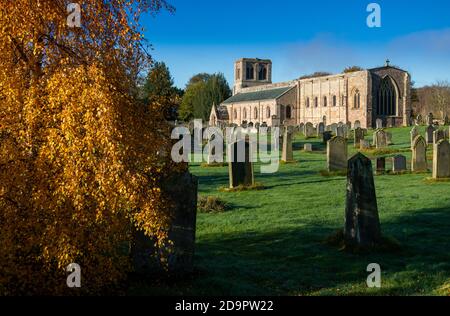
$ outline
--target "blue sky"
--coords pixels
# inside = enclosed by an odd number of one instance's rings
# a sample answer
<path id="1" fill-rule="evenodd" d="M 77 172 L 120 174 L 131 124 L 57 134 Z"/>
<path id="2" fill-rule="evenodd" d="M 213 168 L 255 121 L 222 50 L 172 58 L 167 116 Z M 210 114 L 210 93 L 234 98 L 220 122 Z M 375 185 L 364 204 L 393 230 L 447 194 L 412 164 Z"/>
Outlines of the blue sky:
<path id="1" fill-rule="evenodd" d="M 379 66 L 388 58 L 395 64 L 409 71 L 417 86 L 422 86 L 438 80 L 450 80 L 450 0 L 430 0 L 426 1 L 410 0 L 328 0 L 314 1 L 292 0 L 168 0 L 177 9 L 173 15 L 166 12 L 160 13 L 156 17 L 146 16 L 142 21 L 146 29 L 145 36 L 153 46 L 152 56 L 157 60 L 166 62 L 170 69 L 176 85 L 183 88 L 192 75 L 201 72 L 223 72 L 232 85 L 234 60 L 243 57 L 271 58 L 273 63 L 273 82 L 296 79 L 302 75 L 318 71 L 341 72 L 347 65 L 357 65 L 367 68 Z M 381 28 L 369 28 L 365 22 L 369 13 L 365 10 L 371 1 L 381 5 Z"/>

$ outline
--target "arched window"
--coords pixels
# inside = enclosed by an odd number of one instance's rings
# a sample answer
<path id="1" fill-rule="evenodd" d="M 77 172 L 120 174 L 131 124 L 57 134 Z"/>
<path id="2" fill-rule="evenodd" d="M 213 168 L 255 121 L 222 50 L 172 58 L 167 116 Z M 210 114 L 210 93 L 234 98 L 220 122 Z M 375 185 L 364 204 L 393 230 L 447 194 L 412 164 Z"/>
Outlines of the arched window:
<path id="1" fill-rule="evenodd" d="M 361 99 L 359 90 L 356 90 L 354 94 L 353 106 L 355 109 L 359 109 L 360 107 L 360 103 Z"/>
<path id="2" fill-rule="evenodd" d="M 259 65 L 258 80 L 266 80 L 267 78 L 267 69 L 266 65 Z"/>
<path id="3" fill-rule="evenodd" d="M 234 119 L 237 119 L 237 112 L 235 108 L 233 114 L 234 115 Z"/>
<path id="4" fill-rule="evenodd" d="M 333 107 L 336 107 L 337 105 L 337 99 L 336 95 L 333 95 L 332 99 Z"/>
<path id="5" fill-rule="evenodd" d="M 253 80 L 254 78 L 254 67 L 252 63 L 247 63 L 246 66 L 246 79 L 249 80 Z"/>
<path id="6" fill-rule="evenodd" d="M 308 98 L 310 97 L 306 98 L 306 107 L 309 108 L 310 106 L 310 98 Z"/>
<path id="7" fill-rule="evenodd" d="M 271 113 L 270 108 L 271 107 L 267 107 L 266 110 L 266 118 L 270 118 L 271 114 L 270 111 Z"/>
<path id="8" fill-rule="evenodd" d="M 243 110 L 243 118 L 246 119 L 247 117 L 247 111 L 245 107 Z"/>
<path id="9" fill-rule="evenodd" d="M 254 111 L 254 118 L 257 119 L 258 117 L 258 110 L 255 106 Z"/>
<path id="10" fill-rule="evenodd" d="M 386 77 L 382 80 L 380 89 L 378 95 L 377 110 L 377 114 L 382 115 L 388 116 L 392 116 L 396 115 L 397 109 L 397 92 L 393 83 L 392 79 L 390 77 Z"/>
<path id="11" fill-rule="evenodd" d="M 318 97 L 315 97 L 314 101 L 314 105 L 317 109 L 318 105 Z"/>
<path id="12" fill-rule="evenodd" d="M 292 115 L 292 113 L 291 106 L 287 105 L 289 106 L 286 106 L 286 117 L 287 119 L 291 119 Z"/>
<path id="13" fill-rule="evenodd" d="M 323 98 L 323 106 L 326 107 L 327 107 L 327 98 L 325 95 Z"/>

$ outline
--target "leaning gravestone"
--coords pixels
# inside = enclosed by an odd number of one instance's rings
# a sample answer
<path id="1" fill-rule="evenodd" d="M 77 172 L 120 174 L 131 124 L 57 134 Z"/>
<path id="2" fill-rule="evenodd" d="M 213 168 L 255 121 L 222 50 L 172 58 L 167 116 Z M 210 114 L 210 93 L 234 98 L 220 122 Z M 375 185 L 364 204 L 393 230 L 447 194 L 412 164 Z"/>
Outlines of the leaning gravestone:
<path id="1" fill-rule="evenodd" d="M 406 157 L 402 155 L 397 155 L 393 157 L 392 158 L 392 171 L 395 173 L 406 171 Z"/>
<path id="2" fill-rule="evenodd" d="M 381 231 L 378 212 L 376 195 L 371 160 L 360 153 L 358 153 L 348 161 L 347 182 L 346 207 L 345 212 L 344 238 L 347 244 L 355 245 L 363 247 L 369 247 L 381 242 Z"/>
<path id="3" fill-rule="evenodd" d="M 382 129 L 383 127 L 383 121 L 381 119 L 377 119 L 376 122 L 376 129 Z"/>
<path id="4" fill-rule="evenodd" d="M 135 231 L 130 246 L 130 252 L 131 262 L 135 272 L 139 275 L 146 276 L 156 274 L 164 274 L 181 275 L 191 273 L 194 267 L 193 261 L 194 257 L 196 224 L 197 206 L 198 181 L 196 177 L 187 172 L 174 175 L 163 181 L 162 187 L 169 201 L 171 201 L 168 212 L 172 215 L 172 221 L 168 233 L 168 238 L 171 242 L 170 248 L 155 248 L 155 239 L 145 235 L 143 231 Z M 167 264 L 162 264 L 159 258 L 163 252 L 167 254 Z"/>
<path id="5" fill-rule="evenodd" d="M 412 153 L 411 170 L 414 172 L 427 171 L 427 156 L 426 158 L 427 145 L 425 140 L 422 136 L 418 135 L 414 140 L 413 142 L 412 149 Z"/>
<path id="6" fill-rule="evenodd" d="M 355 148 L 359 148 L 360 146 L 360 142 L 363 138 L 364 140 L 364 133 L 362 129 L 358 127 L 359 128 L 354 129 L 354 146 Z"/>
<path id="7" fill-rule="evenodd" d="M 433 134 L 435 130 L 435 129 L 432 125 L 428 125 L 426 129 L 426 141 L 428 145 L 433 144 Z"/>
<path id="8" fill-rule="evenodd" d="M 339 171 L 347 169 L 347 161 L 348 157 L 347 152 L 347 143 L 344 137 L 336 136 L 327 142 L 327 168 L 329 172 L 335 171 Z"/>
<path id="9" fill-rule="evenodd" d="M 293 160 L 292 139 L 292 132 L 289 131 L 289 129 L 285 129 L 283 137 L 282 152 L 282 156 L 281 160 L 284 162 L 294 161 Z"/>
<path id="10" fill-rule="evenodd" d="M 313 151 L 312 146 L 312 144 L 308 143 L 306 144 L 304 144 L 304 151 L 307 152 L 311 152 Z"/>
<path id="11" fill-rule="evenodd" d="M 440 140 L 445 139 L 445 134 L 443 130 L 435 130 L 433 133 L 433 144 L 437 144 Z"/>
<path id="12" fill-rule="evenodd" d="M 253 166 L 251 159 L 250 150 L 250 143 L 243 140 L 240 140 L 230 145 L 229 152 L 231 160 L 229 163 L 229 176 L 230 188 L 234 188 L 240 186 L 250 186 L 254 185 L 254 181 Z"/>
<path id="13" fill-rule="evenodd" d="M 433 178 L 437 179 L 444 178 L 450 178 L 450 143 L 446 140 L 441 140 L 436 144 L 434 145 L 433 160 Z"/>
<path id="14" fill-rule="evenodd" d="M 311 138 L 315 136 L 315 130 L 312 123 L 308 122 L 307 124 L 306 122 L 304 129 L 305 129 L 304 136 L 307 138 Z"/>
<path id="15" fill-rule="evenodd" d="M 385 173 L 386 169 L 386 161 L 385 157 L 378 157 L 376 161 L 376 172 L 377 174 L 381 174 Z"/>
<path id="16" fill-rule="evenodd" d="M 410 139 L 411 146 L 412 148 L 415 139 L 419 134 L 418 129 L 415 125 L 411 130 L 410 133 Z"/>

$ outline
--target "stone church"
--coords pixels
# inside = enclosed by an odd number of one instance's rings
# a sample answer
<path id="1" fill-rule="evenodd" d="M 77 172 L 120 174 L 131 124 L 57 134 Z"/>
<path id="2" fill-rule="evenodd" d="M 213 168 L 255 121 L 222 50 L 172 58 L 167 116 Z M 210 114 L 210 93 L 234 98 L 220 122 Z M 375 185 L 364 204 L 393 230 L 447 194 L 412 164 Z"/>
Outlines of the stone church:
<path id="1" fill-rule="evenodd" d="M 221 104 L 212 106 L 209 124 L 213 126 L 235 124 L 267 124 L 267 126 L 288 125 L 296 125 L 309 122 L 316 124 L 322 122 L 328 125 L 335 123 L 351 123 L 352 127 L 357 123 L 363 128 L 375 127 L 376 119 L 381 119 L 384 126 L 408 126 L 411 112 L 410 89 L 411 78 L 408 72 L 390 65 L 389 61 L 382 67 L 340 74 L 296 79 L 291 81 L 279 83 L 272 83 L 272 61 L 267 59 L 254 59 L 245 58 L 235 61 L 233 95 Z"/>

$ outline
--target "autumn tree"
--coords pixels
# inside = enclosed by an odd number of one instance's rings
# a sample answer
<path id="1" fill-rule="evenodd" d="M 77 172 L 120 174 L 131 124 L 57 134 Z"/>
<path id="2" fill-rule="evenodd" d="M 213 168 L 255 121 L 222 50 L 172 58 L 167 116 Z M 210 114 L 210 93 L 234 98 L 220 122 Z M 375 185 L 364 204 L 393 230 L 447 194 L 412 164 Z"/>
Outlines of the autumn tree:
<path id="1" fill-rule="evenodd" d="M 168 126 L 161 113 L 166 100 L 156 98 L 148 106 L 138 103 L 136 79 L 149 66 L 150 58 L 145 52 L 139 19 L 143 12 L 155 14 L 162 9 L 174 10 L 163 0 L 134 1 L 110 0 L 80 0 L 81 15 L 81 27 L 69 27 L 67 23 L 67 5 L 73 1 L 57 0 L 17 0 L 0 2 L 0 123 L 0 292 L 4 294 L 28 294 L 79 293 L 66 287 L 66 265 L 75 262 L 82 266 L 83 284 L 81 291 L 96 293 L 115 288 L 131 269 L 126 248 L 133 230 L 138 229 L 155 238 L 157 247 L 168 245 L 167 232 L 172 217 L 167 212 L 167 200 L 160 186 L 161 180 L 175 168 L 168 156 L 171 146 Z"/>

